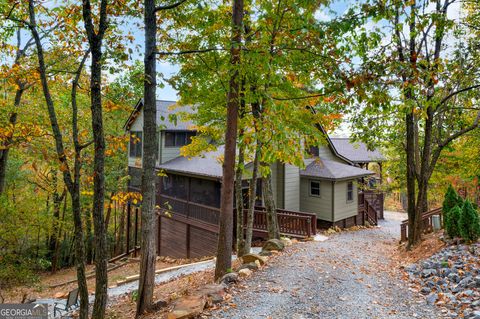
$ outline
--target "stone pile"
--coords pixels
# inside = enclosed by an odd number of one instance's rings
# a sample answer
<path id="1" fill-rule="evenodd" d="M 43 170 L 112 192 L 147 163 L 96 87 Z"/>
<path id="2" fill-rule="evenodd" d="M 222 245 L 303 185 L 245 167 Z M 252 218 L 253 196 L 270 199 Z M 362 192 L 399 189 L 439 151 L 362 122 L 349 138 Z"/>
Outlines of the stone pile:
<path id="1" fill-rule="evenodd" d="M 476 243 L 471 245 L 452 245 L 442 250 L 429 258 L 418 263 L 409 266 L 405 268 L 411 279 L 417 286 L 420 286 L 420 293 L 426 296 L 427 303 L 434 304 L 442 308 L 445 313 L 452 318 L 457 318 L 461 317 L 471 319 L 480 319 L 480 243 Z"/>

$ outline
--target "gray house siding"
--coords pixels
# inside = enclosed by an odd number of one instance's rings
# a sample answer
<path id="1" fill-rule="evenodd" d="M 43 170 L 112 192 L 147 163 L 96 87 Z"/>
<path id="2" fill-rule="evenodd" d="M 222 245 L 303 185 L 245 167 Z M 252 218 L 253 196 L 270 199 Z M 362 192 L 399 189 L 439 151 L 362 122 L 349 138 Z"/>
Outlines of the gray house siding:
<path id="1" fill-rule="evenodd" d="M 285 182 L 284 190 L 285 188 L 284 195 L 284 209 L 289 210 L 296 211 L 300 211 L 299 197 L 300 199 L 300 181 L 299 168 L 293 165 L 285 164 L 284 167 L 284 184 Z"/>
<path id="2" fill-rule="evenodd" d="M 300 211 L 315 213 L 319 219 L 328 221 L 332 221 L 332 189 L 330 181 L 311 179 L 302 177 L 300 183 Z M 310 181 L 313 180 L 320 182 L 320 196 L 310 196 Z"/>
<path id="3" fill-rule="evenodd" d="M 349 181 L 342 181 L 336 182 L 334 187 L 335 191 L 334 196 L 334 215 L 335 221 L 342 220 L 354 216 L 358 214 L 358 202 L 357 187 L 356 182 L 352 180 L 353 184 L 353 201 L 347 201 L 347 186 Z"/>
<path id="4" fill-rule="evenodd" d="M 285 174 L 284 164 L 281 163 L 277 163 L 276 167 L 277 175 L 277 185 L 276 190 L 277 188 L 276 204 L 277 208 L 285 208 L 285 199 L 284 195 L 285 191 L 285 184 L 284 182 Z"/>
<path id="5" fill-rule="evenodd" d="M 345 163 L 346 162 L 334 155 L 327 145 L 321 145 L 317 148 L 319 148 L 319 157 L 322 158 L 329 160 L 336 161 L 341 163 Z"/>

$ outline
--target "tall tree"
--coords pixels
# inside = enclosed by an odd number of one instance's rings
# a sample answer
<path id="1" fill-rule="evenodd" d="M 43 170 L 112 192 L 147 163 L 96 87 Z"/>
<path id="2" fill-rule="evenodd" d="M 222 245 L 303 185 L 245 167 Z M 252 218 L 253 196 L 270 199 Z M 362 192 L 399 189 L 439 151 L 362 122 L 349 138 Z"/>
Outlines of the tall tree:
<path id="1" fill-rule="evenodd" d="M 357 43 L 355 53 L 362 61 L 360 68 L 346 79 L 347 85 L 352 92 L 356 104 L 363 106 L 353 116 L 354 130 L 361 132 L 364 138 L 379 139 L 386 137 L 389 142 L 394 141 L 402 146 L 405 153 L 405 165 L 409 223 L 409 248 L 421 240 L 422 227 L 421 216 L 428 206 L 428 194 L 429 182 L 442 151 L 458 138 L 478 127 L 480 118 L 480 112 L 471 107 L 478 95 L 478 63 L 473 60 L 469 41 L 451 41 L 450 37 L 455 36 L 466 39 L 465 29 L 457 22 L 449 18 L 448 13 L 454 1 L 442 0 L 434 1 L 435 6 L 430 6 L 430 1 L 418 0 L 407 4 L 398 1 L 376 2 L 361 7 L 365 14 L 374 14 L 373 22 L 379 22 L 373 29 L 353 32 L 354 36 L 348 40 Z M 404 133 L 403 140 L 399 139 L 398 131 Z M 394 30 L 390 34 L 384 30 Z"/>
<path id="2" fill-rule="evenodd" d="M 157 20 L 155 10 L 156 5 L 154 0 L 144 0 L 144 9 L 145 41 L 144 70 L 145 74 L 144 85 L 144 92 L 143 111 L 144 115 L 143 132 L 144 136 L 142 166 L 142 238 L 141 253 L 140 274 L 136 317 L 140 316 L 144 311 L 150 308 L 152 304 L 154 283 L 156 254 L 155 227 L 156 223 L 155 212 L 155 205 L 156 179 L 155 168 L 157 148 L 156 101 L 156 46 L 156 38 Z"/>
<path id="3" fill-rule="evenodd" d="M 240 95 L 241 79 L 240 71 L 241 65 L 241 52 L 243 27 L 244 4 L 243 0 L 233 0 L 232 7 L 232 31 L 230 51 L 230 63 L 231 65 L 228 98 L 227 103 L 227 113 L 225 137 L 225 145 L 221 194 L 220 223 L 218 239 L 216 267 L 215 270 L 215 278 L 219 280 L 231 267 L 232 244 L 233 230 L 233 202 L 235 175 L 235 164 L 238 112 L 241 105 Z"/>
<path id="4" fill-rule="evenodd" d="M 156 173 L 155 168 L 158 152 L 158 139 L 156 119 L 156 89 L 157 83 L 156 79 L 157 75 L 156 69 L 157 39 L 157 20 L 156 13 L 162 11 L 176 8 L 187 0 L 182 0 L 166 5 L 156 5 L 156 0 L 144 0 L 144 7 L 145 43 L 144 67 L 144 91 L 143 112 L 144 116 L 143 131 L 144 137 L 142 163 L 142 235 L 141 256 L 139 285 L 136 316 L 140 316 L 143 312 L 151 308 L 153 303 L 153 293 L 155 281 L 156 239 L 156 216 L 155 212 L 156 188 Z"/>
<path id="5" fill-rule="evenodd" d="M 28 5 L 29 21 L 19 21 L 26 24 L 30 30 L 36 45 L 39 68 L 38 69 L 44 96 L 47 106 L 48 113 L 55 142 L 56 151 L 58 159 L 61 164 L 64 182 L 72 198 L 72 205 L 75 228 L 75 256 L 77 275 L 77 281 L 79 289 L 80 301 L 80 318 L 84 319 L 88 318 L 88 292 L 85 271 L 83 232 L 82 226 L 79 182 L 81 165 L 80 154 L 81 150 L 90 144 L 85 145 L 75 144 L 75 162 L 73 170 L 73 178 L 69 165 L 64 145 L 62 132 L 58 122 L 54 102 L 50 90 L 47 78 L 47 72 L 44 55 L 44 51 L 40 36 L 37 27 L 34 0 L 29 0 Z M 78 130 L 75 129 L 77 121 L 76 105 L 72 104 L 72 112 L 73 137 L 74 141 L 78 141 Z M 85 54 L 76 74 L 80 74 L 88 54 Z M 72 94 L 74 94 L 77 85 L 75 82 L 72 88 Z"/>
<path id="6" fill-rule="evenodd" d="M 102 101 L 102 68 L 104 61 L 102 43 L 108 27 L 107 6 L 108 0 L 102 0 L 100 3 L 98 16 L 98 27 L 95 29 L 91 3 L 89 0 L 83 0 L 83 19 L 91 54 L 90 81 L 91 113 L 94 148 L 94 173 L 93 216 L 95 247 L 95 272 L 96 276 L 95 297 L 92 314 L 93 318 L 100 319 L 104 318 L 107 300 L 108 275 L 107 272 L 108 254 L 104 210 L 105 184 L 105 144 Z"/>

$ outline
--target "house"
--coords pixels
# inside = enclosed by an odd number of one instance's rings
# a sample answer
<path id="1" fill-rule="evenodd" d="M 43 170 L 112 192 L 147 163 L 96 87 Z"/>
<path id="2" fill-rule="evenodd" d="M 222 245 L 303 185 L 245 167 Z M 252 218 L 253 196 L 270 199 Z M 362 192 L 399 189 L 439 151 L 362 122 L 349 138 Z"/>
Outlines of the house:
<path id="1" fill-rule="evenodd" d="M 157 120 L 160 130 L 157 169 L 166 174 L 158 178 L 157 189 L 157 205 L 173 213 L 173 218 L 160 218 L 158 251 L 163 255 L 196 257 L 214 253 L 218 223 L 218 219 L 222 173 L 222 165 L 219 159 L 224 150 L 220 145 L 216 151 L 192 158 L 180 157 L 180 148 L 190 142 L 190 138 L 196 134 L 193 124 L 174 119 L 179 112 L 194 112 L 189 106 L 175 107 L 175 101 L 157 101 Z M 377 151 L 368 151 L 363 143 L 353 144 L 345 139 L 333 139 L 320 127 L 325 136 L 327 144 L 311 148 L 311 158 L 305 159 L 305 167 L 301 168 L 288 164 L 278 162 L 271 165 L 273 195 L 277 207 L 286 213 L 295 214 L 307 213 L 305 218 L 315 215 L 319 226 L 326 227 L 334 225 L 345 227 L 369 222 L 374 223 L 383 216 L 383 197 L 376 193 L 367 193 L 359 190 L 360 182 L 376 173 L 366 169 L 371 162 L 381 163 L 386 159 Z M 143 122 L 142 101 L 138 101 L 124 128 L 131 133 L 128 162 L 130 179 L 129 189 L 139 191 L 141 183 L 142 147 L 142 128 Z M 247 173 L 242 184 L 248 185 Z M 181 243 L 182 248 L 167 243 Z M 261 188 L 256 195 L 261 199 Z"/>

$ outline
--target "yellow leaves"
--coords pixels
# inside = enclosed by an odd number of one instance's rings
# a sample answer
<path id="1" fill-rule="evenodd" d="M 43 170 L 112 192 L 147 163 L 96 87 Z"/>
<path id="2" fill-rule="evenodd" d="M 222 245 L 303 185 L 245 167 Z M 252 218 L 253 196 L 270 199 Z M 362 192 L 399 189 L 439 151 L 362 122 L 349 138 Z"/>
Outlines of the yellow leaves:
<path id="1" fill-rule="evenodd" d="M 119 192 L 114 195 L 111 198 L 112 201 L 116 201 L 120 203 L 124 204 L 130 201 L 134 204 L 138 204 L 142 199 L 142 195 L 140 193 L 136 192 Z"/>

